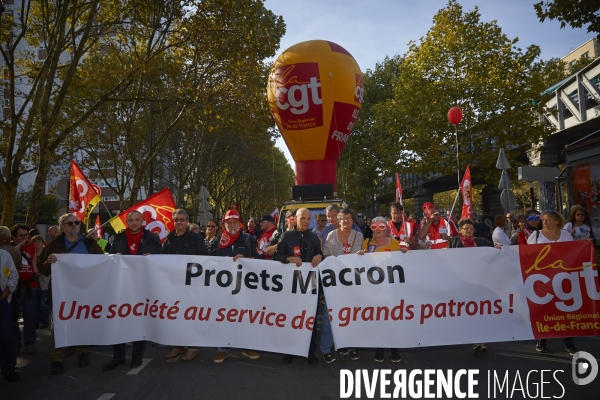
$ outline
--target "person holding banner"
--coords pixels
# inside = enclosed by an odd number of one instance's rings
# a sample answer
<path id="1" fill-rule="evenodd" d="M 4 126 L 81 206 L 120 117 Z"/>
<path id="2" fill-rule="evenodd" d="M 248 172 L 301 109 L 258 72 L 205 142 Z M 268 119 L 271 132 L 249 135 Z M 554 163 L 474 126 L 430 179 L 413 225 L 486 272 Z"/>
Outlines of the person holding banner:
<path id="1" fill-rule="evenodd" d="M 241 220 L 237 210 L 229 209 L 223 218 L 223 223 L 225 227 L 224 232 L 215 239 L 215 245 L 212 251 L 212 256 L 232 257 L 234 262 L 240 258 L 258 258 L 257 245 L 256 239 L 240 230 Z M 228 356 L 231 350 L 229 347 L 219 347 L 218 352 L 212 362 L 216 364 L 222 363 Z M 252 350 L 246 350 L 242 351 L 242 355 L 252 360 L 260 358 L 260 354 Z"/>
<path id="2" fill-rule="evenodd" d="M 311 218 L 311 212 L 305 208 L 300 208 L 296 213 L 295 221 L 298 222 L 295 229 L 286 231 L 282 234 L 277 246 L 273 259 L 285 264 L 294 264 L 298 267 L 301 267 L 303 262 L 310 262 L 313 268 L 316 268 L 323 258 L 323 254 L 319 237 L 309 229 Z M 316 346 L 316 337 L 317 331 L 315 327 L 312 331 L 308 357 L 308 363 L 314 365 L 318 363 L 318 360 L 314 353 Z M 293 360 L 293 355 L 286 354 L 283 358 L 283 364 L 290 364 Z M 318 307 L 315 313 L 318 314 Z"/>
<path id="3" fill-rule="evenodd" d="M 52 264 L 57 262 L 56 254 L 72 253 L 73 254 L 105 254 L 100 247 L 92 238 L 82 236 L 80 232 L 80 222 L 77 217 L 71 214 L 63 214 L 59 219 L 58 223 L 62 234 L 47 244 L 39 258 L 39 272 L 47 276 L 51 275 Z M 54 333 L 54 326 L 51 322 L 51 350 L 50 354 L 52 375 L 59 375 L 63 373 L 63 363 L 66 356 L 65 351 L 61 348 L 55 348 Z M 79 368 L 84 368 L 90 365 L 87 346 L 80 346 L 75 350 L 78 355 L 79 361 Z M 51 302 L 52 292 L 50 284 L 48 296 L 49 302 Z"/>
<path id="4" fill-rule="evenodd" d="M 162 248 L 159 236 L 142 227 L 143 220 L 142 215 L 138 210 L 133 210 L 128 213 L 126 217 L 126 230 L 115 235 L 109 254 L 122 255 L 139 255 L 162 254 Z M 114 369 L 119 365 L 124 364 L 126 360 L 126 343 L 113 345 L 113 359 L 103 367 L 103 371 L 110 371 Z M 146 341 L 133 341 L 131 368 L 136 368 L 142 366 L 142 357 Z"/>
<path id="5" fill-rule="evenodd" d="M 373 238 L 365 239 L 358 254 L 363 255 L 367 252 L 371 253 L 376 252 L 402 251 L 404 254 L 408 249 L 405 247 L 401 247 L 399 242 L 391 237 L 389 221 L 386 217 L 376 217 L 372 219 L 370 227 L 373 233 Z M 376 362 L 384 362 L 384 348 L 377 348 L 375 354 L 374 358 Z M 391 351 L 392 354 L 391 359 L 392 362 L 396 363 L 401 361 L 400 353 L 398 348 L 392 348 Z"/>
<path id="6" fill-rule="evenodd" d="M 349 209 L 345 208 L 339 211 L 340 219 L 340 227 L 329 233 L 323 247 L 323 257 L 334 256 L 340 256 L 346 254 L 358 253 L 361 249 L 362 244 L 364 239 L 362 233 L 352 230 L 353 220 L 353 212 Z M 320 348 L 324 359 L 326 363 L 331 363 L 337 360 L 333 352 L 333 338 L 326 300 L 323 306 L 323 313 L 321 337 L 321 344 Z M 352 348 L 340 351 L 340 355 L 349 355 L 352 360 L 357 360 L 361 358 L 357 349 Z"/>
<path id="7" fill-rule="evenodd" d="M 568 232 L 562 229 L 564 225 L 564 219 L 562 215 L 555 211 L 547 211 L 541 214 L 541 219 L 543 228 L 530 235 L 527 240 L 527 244 L 537 244 L 561 242 L 573 241 L 572 235 Z M 571 356 L 578 352 L 573 337 L 564 337 L 564 343 L 567 351 Z M 536 345 L 536 351 L 545 353 L 548 351 L 546 341 L 546 339 L 539 339 Z"/>
<path id="8" fill-rule="evenodd" d="M 175 231 L 170 231 L 163 245 L 163 254 L 208 255 L 204 239 L 198 234 L 188 229 L 189 221 L 189 217 L 187 211 L 183 209 L 176 209 L 171 216 L 175 226 Z M 191 361 L 200 355 L 197 347 L 189 347 L 186 353 L 184 347 L 179 346 L 172 349 L 166 356 L 167 359 L 172 359 L 184 354 L 181 361 Z"/>
<path id="9" fill-rule="evenodd" d="M 426 245 L 427 249 L 446 249 L 450 238 L 448 234 L 448 229 L 447 222 L 441 217 L 439 212 L 437 212 L 435 206 L 430 202 L 425 202 L 422 207 L 424 217 L 421 223 L 421 227 L 418 234 L 419 240 L 426 241 Z"/>
<path id="10" fill-rule="evenodd" d="M 485 247 L 496 247 L 487 240 L 481 237 L 474 237 L 475 229 L 475 224 L 469 219 L 464 219 L 459 222 L 459 236 L 451 238 L 449 245 L 449 248 L 462 248 Z M 487 343 L 477 343 L 473 345 L 473 351 L 476 353 L 487 351 Z M 497 248 L 501 247 L 497 244 Z"/>
<path id="11" fill-rule="evenodd" d="M 391 237 L 399 241 L 401 247 L 408 249 L 416 249 L 418 244 L 416 224 L 406 219 L 403 206 L 399 203 L 395 202 L 390 205 L 390 214 L 391 218 L 388 222 Z"/>

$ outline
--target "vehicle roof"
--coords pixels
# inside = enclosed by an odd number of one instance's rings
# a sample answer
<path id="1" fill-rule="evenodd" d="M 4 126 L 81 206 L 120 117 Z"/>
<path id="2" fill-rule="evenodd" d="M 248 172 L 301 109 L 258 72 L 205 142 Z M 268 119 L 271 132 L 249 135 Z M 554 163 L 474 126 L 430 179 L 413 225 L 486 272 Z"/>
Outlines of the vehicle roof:
<path id="1" fill-rule="evenodd" d="M 325 201 L 291 201 L 285 202 L 283 207 L 282 207 L 281 211 L 284 211 L 292 209 L 305 208 L 310 209 L 321 208 L 325 208 L 331 204 L 335 204 L 341 207 L 347 207 L 347 204 L 342 201 L 344 200 L 338 199 L 333 199 Z"/>

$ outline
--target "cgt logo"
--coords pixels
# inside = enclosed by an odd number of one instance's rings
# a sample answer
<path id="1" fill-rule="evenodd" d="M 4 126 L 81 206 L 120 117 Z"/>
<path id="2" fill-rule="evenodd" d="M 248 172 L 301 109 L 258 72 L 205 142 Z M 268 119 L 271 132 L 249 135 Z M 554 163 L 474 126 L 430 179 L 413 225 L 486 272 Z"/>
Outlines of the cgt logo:
<path id="1" fill-rule="evenodd" d="M 597 361 L 590 353 L 579 351 L 573 356 L 572 363 L 572 378 L 575 384 L 580 385 L 586 385 L 590 383 L 595 379 L 598 374 L 598 365 Z"/>
<path id="2" fill-rule="evenodd" d="M 276 101 L 278 108 L 282 111 L 288 111 L 295 115 L 304 115 L 309 111 L 311 104 L 314 106 L 322 106 L 322 100 L 320 92 L 321 84 L 318 78 L 319 76 L 318 64 L 314 63 L 301 63 L 283 67 L 279 67 L 276 72 L 277 86 L 275 94 Z"/>

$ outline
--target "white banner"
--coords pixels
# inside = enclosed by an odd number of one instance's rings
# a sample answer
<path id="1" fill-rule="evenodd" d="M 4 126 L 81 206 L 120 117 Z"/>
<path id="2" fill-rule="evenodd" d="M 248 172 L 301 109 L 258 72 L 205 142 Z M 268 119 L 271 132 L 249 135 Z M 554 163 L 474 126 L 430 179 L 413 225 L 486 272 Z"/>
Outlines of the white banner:
<path id="1" fill-rule="evenodd" d="M 244 348 L 304 356 L 308 354 L 317 303 L 316 270 L 306 264 L 301 268 L 272 261 L 264 261 L 240 258 L 234 263 L 231 258 L 218 257 L 170 255 L 136 256 L 62 254 L 52 269 L 53 312 L 56 348 L 74 345 L 106 345 L 141 340 L 148 340 L 167 345 Z"/>
<path id="2" fill-rule="evenodd" d="M 354 255 L 327 258 L 320 266 L 322 284 L 330 316 L 336 348 L 363 347 L 404 348 L 438 345 L 534 339 L 521 271 L 518 250 L 516 246 L 500 250 L 492 248 L 477 248 L 400 252 L 368 253 L 364 256 Z"/>

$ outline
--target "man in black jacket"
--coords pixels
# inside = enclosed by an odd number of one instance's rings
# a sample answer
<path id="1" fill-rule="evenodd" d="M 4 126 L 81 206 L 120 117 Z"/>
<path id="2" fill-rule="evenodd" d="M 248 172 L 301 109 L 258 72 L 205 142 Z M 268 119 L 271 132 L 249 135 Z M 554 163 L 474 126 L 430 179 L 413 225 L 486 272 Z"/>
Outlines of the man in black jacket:
<path id="1" fill-rule="evenodd" d="M 197 233 L 193 232 L 188 229 L 189 221 L 189 217 L 187 211 L 183 209 L 176 209 L 173 213 L 172 217 L 175 225 L 175 230 L 169 233 L 163 245 L 163 254 L 208 255 L 204 239 Z M 188 348 L 187 353 L 183 346 L 178 346 L 168 353 L 166 359 L 173 359 L 183 354 L 182 361 L 190 361 L 198 357 L 199 353 L 198 349 L 194 347 Z"/>
<path id="2" fill-rule="evenodd" d="M 162 254 L 162 248 L 159 237 L 142 226 L 143 222 L 142 215 L 139 211 L 134 210 L 128 213 L 126 218 L 127 228 L 123 232 L 116 234 L 109 253 L 121 255 L 139 255 Z M 125 363 L 125 357 L 126 343 L 113 345 L 113 359 L 103 367 L 103 371 L 111 371 L 119 365 Z M 133 344 L 131 368 L 136 368 L 142 365 L 142 357 L 146 341 L 135 341 Z"/>
<path id="3" fill-rule="evenodd" d="M 52 265 L 57 262 L 56 254 L 63 254 L 67 253 L 76 254 L 96 254 L 100 255 L 104 254 L 99 245 L 91 238 L 83 236 L 80 232 L 80 222 L 75 215 L 69 214 L 63 214 L 59 219 L 59 226 L 62 233 L 49 243 L 44 249 L 39 257 L 37 264 L 39 272 L 47 276 L 51 275 Z M 51 375 L 58 375 L 63 373 L 63 365 L 66 355 L 65 351 L 61 348 L 55 348 L 54 333 L 54 326 L 52 322 L 51 329 L 51 350 L 50 354 L 51 364 Z M 79 368 L 83 368 L 89 366 L 90 364 L 87 346 L 77 346 L 76 350 L 79 360 Z M 48 297 L 49 304 L 52 304 L 52 295 L 50 286 Z"/>
<path id="4" fill-rule="evenodd" d="M 313 268 L 317 267 L 323 258 L 319 237 L 314 233 L 308 229 L 311 221 L 311 214 L 309 210 L 305 208 L 299 208 L 296 214 L 297 220 L 296 229 L 283 233 L 279 242 L 273 259 L 285 263 L 292 263 L 299 267 L 305 262 L 310 262 Z M 316 346 L 316 328 L 315 326 L 312 333 L 308 359 L 309 364 L 313 365 L 319 363 L 314 353 Z M 283 362 L 285 364 L 291 363 L 293 359 L 293 355 L 284 355 Z"/>
<path id="5" fill-rule="evenodd" d="M 215 244 L 212 252 L 212 256 L 233 257 L 234 262 L 240 258 L 258 258 L 257 245 L 256 239 L 240 230 L 240 218 L 237 210 L 230 210 L 228 210 L 223 218 L 223 222 L 225 229 L 222 234 L 215 238 Z M 212 361 L 217 364 L 222 363 L 228 356 L 231 349 L 227 347 L 220 347 L 218 353 Z M 261 356 L 256 352 L 252 350 L 244 350 L 241 354 L 251 359 L 257 359 Z"/>

